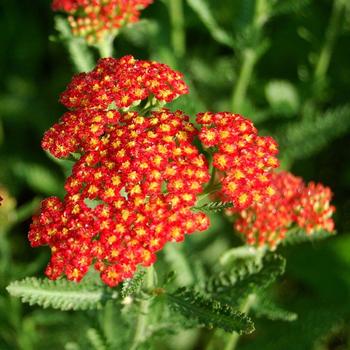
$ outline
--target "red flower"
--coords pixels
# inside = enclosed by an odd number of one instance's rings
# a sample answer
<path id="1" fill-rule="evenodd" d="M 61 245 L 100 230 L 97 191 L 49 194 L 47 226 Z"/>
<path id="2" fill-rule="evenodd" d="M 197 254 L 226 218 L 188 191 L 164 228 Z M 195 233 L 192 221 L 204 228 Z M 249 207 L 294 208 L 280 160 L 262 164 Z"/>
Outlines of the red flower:
<path id="1" fill-rule="evenodd" d="M 270 137 L 264 137 L 258 136 L 257 131 L 252 122 L 237 114 L 233 114 L 226 112 L 216 114 L 208 112 L 206 113 L 201 113 L 197 115 L 197 122 L 203 125 L 199 137 L 204 147 L 213 149 L 213 165 L 219 172 L 219 178 L 222 185 L 221 195 L 224 200 L 233 202 L 236 209 L 241 210 L 249 207 L 254 203 L 259 202 L 265 198 L 273 195 L 274 191 L 270 184 L 271 169 L 278 167 L 278 161 L 275 156 L 278 151 L 276 142 Z"/>
<path id="2" fill-rule="evenodd" d="M 169 102 L 182 94 L 188 93 L 188 89 L 180 73 L 173 70 L 166 65 L 154 62 L 136 60 L 131 56 L 126 56 L 119 59 L 101 59 L 93 71 L 76 75 L 61 97 L 61 102 L 72 111 L 64 114 L 59 123 L 46 132 L 42 142 L 42 147 L 58 158 L 66 157 L 73 152 L 81 152 L 95 150 L 99 143 L 100 137 L 105 134 L 107 126 L 118 123 L 120 114 L 116 109 L 123 110 L 130 108 L 145 99 L 155 99 L 161 102 Z"/>
<path id="3" fill-rule="evenodd" d="M 54 11 L 63 11 L 69 14 L 68 19 L 74 35 L 85 37 L 88 42 L 93 43 L 98 42 L 107 35 L 115 35 L 120 28 L 130 23 L 137 22 L 140 15 L 140 11 L 151 4 L 154 0 L 67 0 L 53 0 L 52 7 Z"/>
<path id="4" fill-rule="evenodd" d="M 152 97 L 161 102 L 169 102 L 181 95 L 188 93 L 188 89 L 179 72 L 173 70 L 164 64 L 149 61 L 137 60 L 130 56 L 125 56 L 119 59 L 110 58 L 100 59 L 95 69 L 88 73 L 77 74 L 61 97 L 61 101 L 66 107 L 74 109 L 87 108 L 101 109 L 116 108 L 127 108 L 132 106 L 147 98 Z"/>
<path id="5" fill-rule="evenodd" d="M 248 244 L 256 244 L 261 245 L 268 244 L 271 248 L 275 248 L 285 237 L 287 231 L 294 227 L 298 227 L 305 230 L 307 234 L 311 234 L 322 229 L 331 232 L 334 230 L 334 223 L 332 218 L 335 208 L 330 205 L 332 194 L 330 189 L 320 184 L 309 183 L 305 185 L 302 179 L 286 172 L 275 173 L 272 177 L 273 185 L 276 192 L 275 196 L 268 198 L 263 202 L 254 204 L 251 208 L 238 212 L 239 218 L 235 223 L 235 229 L 239 232 L 243 234 Z"/>
<path id="6" fill-rule="evenodd" d="M 98 140 L 95 149 L 85 150 L 84 154 L 74 166 L 72 174 L 66 181 L 67 196 L 63 202 L 56 198 L 50 198 L 43 202 L 41 214 L 34 218 L 29 237 L 32 246 L 49 245 L 52 250 L 52 257 L 46 271 L 47 276 L 54 279 L 65 273 L 69 280 L 79 281 L 85 274 L 92 263 L 101 274 L 101 279 L 112 287 L 125 278 L 130 278 L 138 265 L 148 266 L 155 261 L 155 252 L 162 248 L 167 241 L 183 241 L 184 235 L 199 230 L 206 230 L 209 224 L 208 218 L 202 213 L 195 213 L 191 209 L 195 204 L 197 195 L 202 192 L 202 187 L 209 179 L 207 164 L 205 159 L 192 144 L 196 131 L 194 127 L 181 112 L 172 113 L 167 110 L 163 110 L 144 117 L 134 112 L 122 114 L 116 124 L 105 127 L 104 133 Z"/>

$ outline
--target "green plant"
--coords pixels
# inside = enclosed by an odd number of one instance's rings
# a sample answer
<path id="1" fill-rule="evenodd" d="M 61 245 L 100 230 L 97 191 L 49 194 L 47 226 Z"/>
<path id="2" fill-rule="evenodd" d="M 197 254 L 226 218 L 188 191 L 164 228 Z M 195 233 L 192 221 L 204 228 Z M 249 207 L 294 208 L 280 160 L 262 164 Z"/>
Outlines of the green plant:
<path id="1" fill-rule="evenodd" d="M 346 1 L 334 0 L 326 31 L 318 33 L 318 42 L 303 19 L 318 17 L 309 13 L 318 8 L 312 1 L 238 0 L 221 4 L 208 0 L 157 1 L 145 11 L 146 18 L 131 26 L 121 26 L 100 36 L 98 27 L 79 23 L 79 15 L 90 16 L 89 9 L 67 10 L 74 18 L 73 22 L 60 15 L 54 16 L 57 35 L 51 36 L 51 47 L 57 51 L 61 42 L 67 49 L 76 72 L 87 72 L 94 69 L 97 57 L 119 56 L 109 61 L 116 65 L 112 75 L 125 68 L 138 71 L 131 77 L 132 85 L 123 73 L 113 81 L 115 91 L 123 91 L 124 95 L 110 97 L 108 88 L 94 74 L 100 70 L 108 82 L 104 60 L 90 73 L 80 96 L 81 85 L 72 83 L 61 99 L 69 109 L 65 117 L 48 132 L 43 144 L 49 159 L 28 148 L 26 156 L 16 153 L 16 141 L 8 134 L 10 117 L 18 115 L 22 119 L 33 101 L 27 97 L 26 81 L 9 82 L 8 93 L 0 94 L 0 111 L 4 118 L 4 131 L 0 139 L 6 146 L 0 158 L 0 167 L 5 170 L 0 179 L 19 199 L 19 209 L 15 209 L 5 194 L 0 208 L 1 270 L 4 292 L 0 296 L 1 324 L 8 322 L 0 333 L 0 347 L 6 349 L 64 348 L 69 349 L 223 349 L 276 348 L 325 349 L 335 337 L 347 332 L 343 322 L 348 316 L 348 307 L 339 307 L 349 289 L 347 278 L 341 274 L 349 265 L 346 253 L 338 254 L 347 243 L 343 236 L 321 243 L 333 230 L 331 195 L 322 185 L 304 184 L 301 179 L 286 175 L 283 186 L 256 184 L 257 174 L 277 177 L 274 141 L 251 132 L 249 121 L 230 113 L 197 113 L 206 110 L 228 110 L 249 115 L 263 133 L 273 135 L 279 142 L 282 169 L 299 172 L 304 160 L 318 169 L 313 159 L 348 132 L 348 101 L 337 90 L 332 58 L 339 55 L 336 44 L 348 31 L 349 7 Z M 183 167 L 173 182 L 164 169 L 149 168 L 138 181 L 130 180 L 134 173 L 124 168 L 122 184 L 107 185 L 112 172 L 96 180 L 80 177 L 84 167 L 91 167 L 96 177 L 103 162 L 113 161 L 117 151 L 108 148 L 118 131 L 127 131 L 127 124 L 157 122 L 156 118 L 163 118 L 163 126 L 172 127 L 170 120 L 182 120 L 173 144 L 157 142 L 160 149 L 194 152 L 197 158 L 174 153 L 165 160 L 169 171 Z M 286 75 L 268 65 L 279 44 L 282 53 L 288 46 L 272 35 L 273 28 L 287 19 L 305 42 L 298 47 L 304 61 L 297 66 L 291 64 Z M 166 207 L 173 217 L 158 203 L 143 216 L 137 206 L 118 204 L 121 198 L 129 203 L 133 195 L 131 184 L 146 186 L 147 173 L 161 173 L 159 196 L 174 195 Z M 48 258 L 44 251 L 35 258 L 29 249 L 21 256 L 20 240 L 13 233 L 27 231 L 27 218 L 36 211 L 30 237 L 32 245 L 50 245 L 54 257 L 57 252 L 64 254 L 50 264 L 45 274 L 56 280 L 26 276 L 39 274 Z M 154 133 L 159 140 L 164 136 L 159 130 L 148 125 L 137 130 L 142 146 L 128 149 L 131 159 L 120 157 L 116 164 L 144 162 L 148 167 L 158 150 L 143 154 L 152 141 L 145 136 Z M 127 249 L 117 253 L 140 255 L 134 264 L 111 259 L 112 247 L 103 247 L 100 256 L 90 247 L 84 251 L 85 244 L 104 239 Z M 154 71 L 165 72 L 154 76 L 136 69 L 152 63 L 121 57 L 129 52 L 164 62 L 184 72 L 186 85 L 174 70 L 152 62 Z M 319 265 L 340 279 L 332 281 L 339 287 L 335 298 L 321 287 L 324 282 L 311 274 Z M 76 249 L 72 255 L 62 233 L 84 226 L 86 237 L 77 230 Z M 145 99 L 136 97 L 143 94 L 147 80 L 166 81 L 166 87 L 152 90 Z M 61 77 L 61 85 L 70 78 L 64 63 L 57 60 L 55 77 Z M 70 197 L 84 195 L 91 191 L 78 205 L 81 215 L 70 212 Z M 184 181 L 202 189 L 189 193 L 173 190 Z M 40 135 L 50 124 L 41 115 L 33 124 Z M 119 237 L 117 232 L 103 226 L 121 224 L 127 225 L 127 234 Z M 175 210 L 180 194 L 192 195 L 187 204 L 181 203 L 181 218 Z M 173 229 L 158 242 L 152 230 L 156 225 L 163 230 Z M 221 121 L 225 121 L 237 138 L 227 141 Z M 56 109 L 41 96 L 43 116 Z M 195 166 L 206 174 L 206 179 L 185 174 Z M 200 137 L 185 143 L 180 136 L 189 130 Z M 50 226 L 57 217 L 71 219 L 68 225 Z M 120 218 L 114 207 L 127 210 L 133 219 Z M 254 167 L 264 151 L 262 174 Z M 44 201 L 40 212 L 37 196 L 57 196 Z M 102 190 L 115 191 L 122 198 L 103 196 Z M 308 254 L 314 255 L 314 263 L 304 272 Z M 137 228 L 131 220 L 144 220 L 150 224 Z M 82 185 L 75 193 L 70 184 L 73 178 Z M 255 329 L 263 329 L 268 337 L 257 333 L 257 338 L 249 336 Z M 232 156 L 231 147 L 239 144 L 243 151 Z M 142 204 L 152 203 L 152 195 L 146 192 Z M 294 343 L 285 335 L 290 331 L 299 340 Z M 245 141 L 254 139 L 250 156 Z M 186 234 L 199 229 L 205 231 L 189 236 L 182 242 Z M 325 256 L 334 268 L 321 265 Z M 93 164 L 86 158 L 93 155 L 100 158 Z M 104 143 L 105 149 L 94 148 L 94 142 Z M 70 124 L 68 116 L 74 115 L 79 122 Z M 132 235 L 140 229 L 131 244 L 126 236 Z M 89 79 L 98 79 L 90 92 Z M 132 139 L 124 138 L 121 143 L 124 148 Z M 238 133 L 238 125 L 251 134 Z M 46 94 L 53 97 L 61 87 L 57 89 Z M 128 119 L 133 112 L 141 119 Z M 322 297 L 333 302 L 322 305 Z M 96 117 L 109 118 L 100 124 Z M 92 185 L 100 192 L 94 197 Z M 321 249 L 315 251 L 305 241 Z M 73 258 L 83 258 L 76 266 Z M 19 126 L 15 133 L 25 135 Z M 279 334 L 274 345 L 274 330 Z M 170 111 L 163 110 L 166 101 Z M 271 252 L 279 246 L 279 254 Z M 100 8 L 91 12 L 100 15 Z M 47 329 L 53 337 L 44 335 Z M 91 258 L 85 266 L 83 259 Z M 291 293 L 302 293 L 300 298 Z M 305 177 L 317 176 L 311 172 Z M 340 207 L 340 216 L 346 210 Z M 157 262 L 153 265 L 157 249 Z"/>

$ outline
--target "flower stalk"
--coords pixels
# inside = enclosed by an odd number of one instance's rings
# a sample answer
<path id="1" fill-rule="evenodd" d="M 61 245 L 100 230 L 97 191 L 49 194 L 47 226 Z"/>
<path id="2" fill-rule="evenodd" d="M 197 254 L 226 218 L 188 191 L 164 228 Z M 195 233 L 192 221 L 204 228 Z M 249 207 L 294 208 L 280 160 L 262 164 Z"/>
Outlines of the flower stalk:
<path id="1" fill-rule="evenodd" d="M 325 41 L 316 64 L 314 76 L 317 81 L 324 79 L 327 73 L 329 67 L 335 44 L 342 22 L 342 18 L 346 5 L 346 1 L 342 0 L 334 0 L 333 5 L 332 11 L 328 27 L 326 32 Z"/>
<path id="2" fill-rule="evenodd" d="M 136 350 L 140 344 L 144 341 L 147 335 L 148 321 L 149 320 L 150 306 L 152 301 L 151 297 L 148 296 L 140 302 L 139 312 L 138 317 L 136 323 L 136 327 L 135 332 L 130 350 Z M 146 285 L 147 290 L 152 290 L 155 285 L 155 270 L 153 266 L 146 269 L 146 273 L 145 277 Z"/>
<path id="3" fill-rule="evenodd" d="M 171 40 L 173 49 L 175 54 L 177 58 L 181 58 L 184 56 L 186 48 L 185 47 L 185 25 L 183 9 L 183 0 L 168 0 L 167 2 L 171 24 L 172 29 L 171 32 Z"/>

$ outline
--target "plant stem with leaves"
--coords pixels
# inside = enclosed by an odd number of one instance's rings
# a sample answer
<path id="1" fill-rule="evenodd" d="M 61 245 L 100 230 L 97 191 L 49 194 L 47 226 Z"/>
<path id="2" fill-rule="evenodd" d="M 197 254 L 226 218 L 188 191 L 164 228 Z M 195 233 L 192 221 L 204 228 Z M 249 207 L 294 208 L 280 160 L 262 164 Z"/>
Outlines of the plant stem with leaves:
<path id="1" fill-rule="evenodd" d="M 141 343 L 145 340 L 147 331 L 149 315 L 149 311 L 151 300 L 149 296 L 146 296 L 147 299 L 143 299 L 140 304 L 138 317 L 137 320 L 136 327 L 134 335 L 132 344 L 129 350 L 136 350 Z M 155 272 L 153 266 L 150 266 L 146 271 L 145 279 L 146 283 L 146 289 L 151 290 L 154 286 L 154 276 Z"/>

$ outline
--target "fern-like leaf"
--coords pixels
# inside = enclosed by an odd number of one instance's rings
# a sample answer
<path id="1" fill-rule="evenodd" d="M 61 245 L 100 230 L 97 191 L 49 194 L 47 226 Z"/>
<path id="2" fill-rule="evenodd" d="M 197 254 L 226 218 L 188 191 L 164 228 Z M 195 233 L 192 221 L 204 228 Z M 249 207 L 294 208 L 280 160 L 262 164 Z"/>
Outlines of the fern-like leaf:
<path id="1" fill-rule="evenodd" d="M 278 255 L 274 254 L 270 254 L 265 256 L 261 262 L 256 264 L 254 270 L 252 267 L 251 260 L 246 267 L 242 265 L 236 270 L 231 271 L 231 273 L 222 273 L 210 279 L 206 286 L 206 291 L 214 298 L 234 306 L 238 306 L 248 295 L 266 288 L 279 276 L 283 274 L 285 269 L 285 259 Z"/>
<path id="2" fill-rule="evenodd" d="M 235 310 L 230 305 L 223 304 L 216 300 L 210 299 L 203 296 L 199 293 L 189 288 L 180 288 L 174 293 L 167 295 L 168 302 L 173 310 L 177 311 L 187 318 L 194 320 L 201 326 L 212 328 L 216 327 L 224 330 L 227 332 L 237 332 L 240 334 L 248 334 L 254 331 L 254 325 L 250 318 L 245 314 Z"/>
<path id="3" fill-rule="evenodd" d="M 212 202 L 206 203 L 200 206 L 193 207 L 194 210 L 209 213 L 214 213 L 219 212 L 225 209 L 233 207 L 233 203 L 231 202 L 223 202 L 220 201 L 216 202 Z"/>
<path id="4" fill-rule="evenodd" d="M 293 229 L 288 232 L 287 231 L 286 237 L 282 242 L 283 245 L 292 245 L 304 243 L 311 242 L 311 243 L 329 238 L 336 233 L 334 232 L 330 233 L 330 232 L 323 230 L 316 231 L 310 234 L 306 233 L 304 230 L 297 228 L 299 229 Z"/>
<path id="5" fill-rule="evenodd" d="M 280 144 L 287 158 L 291 160 L 301 159 L 312 155 L 320 151 L 325 146 L 338 137 L 339 137 L 346 133 L 350 128 L 350 105 L 346 105 L 325 112 L 315 117 L 313 116 L 308 117 L 297 123 L 290 123 L 286 128 L 282 128 L 277 136 L 280 141 Z"/>
<path id="6" fill-rule="evenodd" d="M 123 284 L 121 292 L 121 296 L 124 298 L 128 296 L 130 296 L 134 294 L 138 291 L 142 284 L 145 273 L 145 271 L 144 270 L 140 270 L 135 273 L 133 278 L 125 280 Z"/>
<path id="7" fill-rule="evenodd" d="M 32 277 L 28 277 L 22 280 L 12 282 L 7 288 L 7 290 L 12 296 L 21 298 L 22 302 L 28 303 L 31 305 L 38 305 L 46 308 L 51 307 L 55 309 L 59 309 L 64 311 L 69 310 L 76 310 L 99 309 L 107 300 L 117 298 L 117 293 L 104 286 L 99 286 L 86 282 L 77 283 L 68 281 L 64 279 L 53 281 L 46 279 L 40 279 Z"/>
<path id="8" fill-rule="evenodd" d="M 86 333 L 87 338 L 92 346 L 94 350 L 108 350 L 108 347 L 104 338 L 100 332 L 97 329 L 93 328 L 89 328 Z"/>
<path id="9" fill-rule="evenodd" d="M 272 15 L 275 16 L 284 14 L 295 13 L 299 11 L 305 7 L 310 4 L 311 0 L 275 0 L 271 12 Z"/>
<path id="10" fill-rule="evenodd" d="M 286 310 L 277 305 L 269 299 L 259 297 L 252 306 L 252 310 L 256 315 L 258 317 L 264 317 L 271 320 L 275 321 L 279 320 L 289 322 L 295 321 L 298 317 L 296 313 Z"/>

